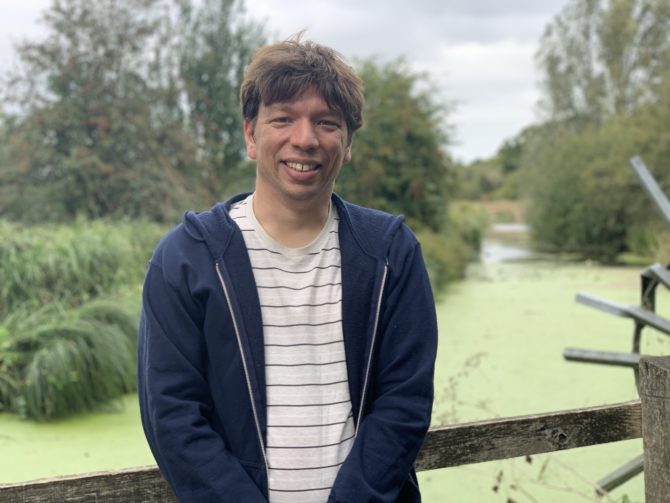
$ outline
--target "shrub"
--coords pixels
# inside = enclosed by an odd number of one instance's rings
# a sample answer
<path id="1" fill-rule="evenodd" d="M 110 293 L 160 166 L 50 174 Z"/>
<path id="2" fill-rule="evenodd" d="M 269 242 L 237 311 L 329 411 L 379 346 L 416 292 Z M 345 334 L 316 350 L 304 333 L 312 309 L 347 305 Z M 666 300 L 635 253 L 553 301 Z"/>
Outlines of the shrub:
<path id="1" fill-rule="evenodd" d="M 445 231 L 438 233 L 425 229 L 417 231 L 417 237 L 421 243 L 425 262 L 431 279 L 431 283 L 434 291 L 439 293 L 449 282 L 464 278 L 467 264 L 478 257 L 484 234 L 488 225 L 488 215 L 485 209 L 476 203 L 464 202 L 450 204 Z"/>
<path id="2" fill-rule="evenodd" d="M 165 230 L 160 226 L 143 222 L 109 223 L 100 221 L 84 222 L 69 226 L 36 226 L 26 227 L 0 220 L 0 319 L 20 306 L 36 308 L 42 305 L 57 301 L 65 305 L 75 306 L 95 297 L 112 293 L 120 286 L 139 282 L 143 276 L 147 261 L 155 244 Z"/>
<path id="3" fill-rule="evenodd" d="M 63 311 L 59 306 L 52 306 L 27 317 L 14 316 L 7 319 L 3 327 L 5 336 L 0 348 L 0 409 L 13 411 L 34 420 L 47 420 L 89 410 L 135 389 L 136 347 L 137 319 L 114 301 L 95 300 L 75 310 Z"/>

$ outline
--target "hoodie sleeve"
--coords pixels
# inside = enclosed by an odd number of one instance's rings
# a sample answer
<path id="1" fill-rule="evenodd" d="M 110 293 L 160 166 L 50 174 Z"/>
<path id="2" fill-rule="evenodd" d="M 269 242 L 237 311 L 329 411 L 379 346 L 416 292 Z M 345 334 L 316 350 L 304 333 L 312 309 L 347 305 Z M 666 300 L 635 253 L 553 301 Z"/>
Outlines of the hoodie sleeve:
<path id="1" fill-rule="evenodd" d="M 266 498 L 248 473 L 249 467 L 243 468 L 238 459 L 231 455 L 221 437 L 211 426 L 209 419 L 213 406 L 205 373 L 206 354 L 203 335 L 198 322 L 198 308 L 183 280 L 181 284 L 172 284 L 159 264 L 151 263 L 145 280 L 139 336 L 138 371 L 138 388 L 142 422 L 148 442 L 161 471 L 179 500 L 187 503 L 240 502 L 267 503 Z M 178 273 L 169 276 L 178 277 Z"/>
<path id="2" fill-rule="evenodd" d="M 437 344 L 437 326 L 434 300 L 419 244 L 404 224 L 393 242 L 389 254 L 387 279 L 373 356 L 364 415 L 351 451 L 340 469 L 328 501 L 332 503 L 370 503 L 403 501 L 421 501 L 412 469 L 430 423 L 433 398 L 433 378 Z"/>

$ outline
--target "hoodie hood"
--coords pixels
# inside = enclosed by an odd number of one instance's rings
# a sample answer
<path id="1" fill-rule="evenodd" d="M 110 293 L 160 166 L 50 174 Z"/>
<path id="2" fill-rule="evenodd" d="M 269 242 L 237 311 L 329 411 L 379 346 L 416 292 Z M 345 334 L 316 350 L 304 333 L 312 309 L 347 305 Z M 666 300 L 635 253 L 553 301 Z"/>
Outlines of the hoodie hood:
<path id="1" fill-rule="evenodd" d="M 385 260 L 393 238 L 404 220 L 403 216 L 392 217 L 384 212 L 362 208 L 356 205 L 346 202 L 335 193 L 331 199 L 336 206 L 341 219 L 348 224 L 345 228 L 351 231 L 349 235 L 342 235 L 345 239 L 349 238 L 369 257 L 379 260 Z M 218 260 L 223 257 L 237 226 L 230 217 L 228 213 L 232 205 L 245 199 L 251 193 L 242 193 L 216 205 L 208 211 L 200 212 L 189 211 L 185 213 L 183 223 L 186 233 L 193 239 L 206 244 L 214 260 Z M 359 233 L 354 229 L 365 229 Z M 340 230 L 343 231 L 343 227 L 340 223 Z"/>

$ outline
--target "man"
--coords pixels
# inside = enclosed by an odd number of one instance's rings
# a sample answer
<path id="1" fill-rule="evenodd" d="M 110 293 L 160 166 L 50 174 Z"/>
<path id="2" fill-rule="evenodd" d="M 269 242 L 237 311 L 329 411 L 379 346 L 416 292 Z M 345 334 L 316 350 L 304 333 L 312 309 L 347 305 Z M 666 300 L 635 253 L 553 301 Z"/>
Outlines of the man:
<path id="1" fill-rule="evenodd" d="M 240 94 L 247 151 L 257 168 L 255 193 L 239 195 L 200 214 L 191 213 L 157 245 L 145 281 L 139 343 L 139 393 L 144 430 L 162 473 L 181 502 L 410 502 L 421 501 L 413 465 L 430 422 L 437 332 L 433 299 L 418 243 L 401 218 L 352 205 L 332 193 L 341 166 L 350 160 L 353 134 L 362 125 L 362 82 L 332 49 L 294 39 L 259 49 L 247 69 Z"/>

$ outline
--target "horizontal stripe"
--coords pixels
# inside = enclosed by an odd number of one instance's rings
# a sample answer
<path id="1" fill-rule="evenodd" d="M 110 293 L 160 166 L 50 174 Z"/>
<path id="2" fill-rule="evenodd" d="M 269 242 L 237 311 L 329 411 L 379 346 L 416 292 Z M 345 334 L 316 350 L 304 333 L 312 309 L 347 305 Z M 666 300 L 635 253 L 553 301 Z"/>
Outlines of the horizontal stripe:
<path id="1" fill-rule="evenodd" d="M 265 344 L 264 347 L 279 347 L 288 348 L 292 347 L 311 346 L 322 346 L 336 344 L 343 342 L 343 339 L 336 339 L 338 340 L 328 342 L 318 343 L 305 343 L 283 344 Z"/>
<path id="2" fill-rule="evenodd" d="M 332 321 L 319 323 L 302 323 L 282 325 L 276 324 L 263 324 L 264 328 L 268 327 L 275 328 L 287 328 L 303 326 L 308 326 L 315 327 L 335 324 L 340 322 L 343 320 L 340 319 Z"/>
<path id="3" fill-rule="evenodd" d="M 321 445 L 309 446 L 267 446 L 266 449 L 311 449 L 329 447 L 338 446 L 354 438 L 356 436 L 352 434 L 352 436 L 335 443 Z"/>
<path id="4" fill-rule="evenodd" d="M 270 249 L 264 248 L 247 248 L 247 251 L 262 251 L 267 252 L 272 254 L 281 255 L 281 253 Z"/>
<path id="5" fill-rule="evenodd" d="M 304 346 L 308 347 L 311 346 L 329 346 L 332 344 L 337 344 L 343 341 L 341 339 L 337 339 L 336 341 L 324 342 L 298 342 L 294 344 L 264 344 L 264 347 L 269 348 L 294 348 Z"/>
<path id="6" fill-rule="evenodd" d="M 266 384 L 266 386 L 271 387 L 295 387 L 318 386 L 327 386 L 344 383 L 348 383 L 348 379 L 343 380 L 324 383 L 311 383 L 289 384 Z"/>
<path id="7" fill-rule="evenodd" d="M 306 304 L 292 305 L 288 304 L 280 305 L 267 305 L 261 304 L 261 308 L 292 308 L 315 307 L 320 307 L 330 305 L 336 305 L 341 303 L 341 299 L 340 299 L 329 302 L 327 302 L 312 304 Z"/>
<path id="8" fill-rule="evenodd" d="M 287 367 L 310 366 L 324 366 L 337 364 L 345 362 L 347 360 L 338 360 L 338 361 L 323 363 L 309 363 L 287 364 L 280 364 L 276 363 L 270 364 L 266 364 L 266 367 Z"/>
<path id="9" fill-rule="evenodd" d="M 270 488 L 268 489 L 272 492 L 288 492 L 295 493 L 300 492 L 300 493 L 304 492 L 323 491 L 327 490 L 331 490 L 331 487 L 323 487 L 325 488 L 304 489 L 297 489 L 293 490 L 285 489 L 276 489 Z"/>
<path id="10" fill-rule="evenodd" d="M 269 286 L 257 285 L 257 289 L 287 289 L 297 291 L 304 290 L 310 288 L 315 288 L 313 289 L 320 288 L 330 286 L 341 286 L 341 282 L 337 283 L 328 283 L 321 285 L 309 285 L 302 287 L 294 288 L 296 287 L 280 286 Z"/>
<path id="11" fill-rule="evenodd" d="M 330 468 L 342 466 L 343 462 L 341 462 L 333 465 L 318 466 L 314 467 L 289 468 L 283 468 L 269 467 L 270 470 L 285 471 L 297 471 L 318 470 Z"/>
<path id="12" fill-rule="evenodd" d="M 267 428 L 318 428 L 344 424 L 348 422 L 349 419 L 353 417 L 351 413 L 344 422 L 343 421 L 321 424 L 306 424 L 298 425 L 294 424 L 290 425 L 268 425 Z"/>
<path id="13" fill-rule="evenodd" d="M 307 274 L 312 272 L 316 270 L 323 270 L 335 268 L 340 269 L 342 266 L 335 264 L 331 265 L 325 266 L 316 266 L 311 269 L 303 271 L 291 271 L 277 267 L 252 267 L 253 270 L 273 270 L 281 272 L 287 274 Z"/>
<path id="14" fill-rule="evenodd" d="M 348 399 L 346 400 L 329 403 L 305 404 L 267 404 L 267 407 L 323 407 L 337 405 L 345 403 L 349 403 L 351 401 Z"/>

